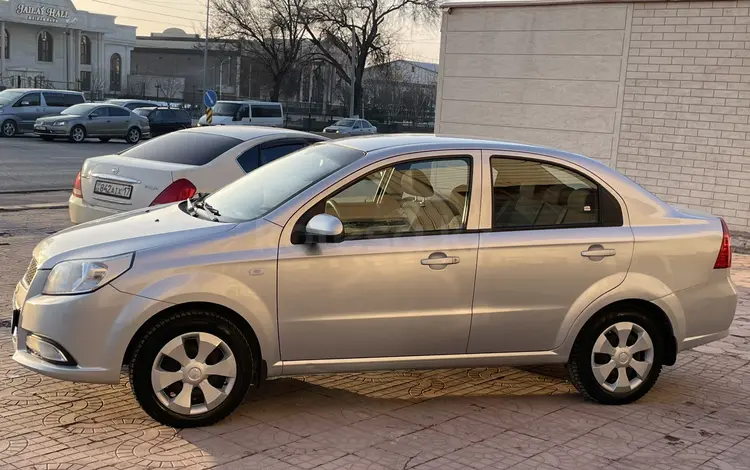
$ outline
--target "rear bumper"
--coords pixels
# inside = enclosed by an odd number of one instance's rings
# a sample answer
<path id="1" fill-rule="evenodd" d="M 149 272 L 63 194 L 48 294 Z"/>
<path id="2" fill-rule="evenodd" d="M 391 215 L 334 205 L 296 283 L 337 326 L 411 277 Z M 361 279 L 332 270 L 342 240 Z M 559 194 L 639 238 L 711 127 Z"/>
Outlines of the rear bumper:
<path id="1" fill-rule="evenodd" d="M 72 224 L 78 224 L 91 221 L 123 212 L 107 208 L 98 207 L 87 204 L 82 199 L 71 195 L 69 199 L 69 213 Z"/>

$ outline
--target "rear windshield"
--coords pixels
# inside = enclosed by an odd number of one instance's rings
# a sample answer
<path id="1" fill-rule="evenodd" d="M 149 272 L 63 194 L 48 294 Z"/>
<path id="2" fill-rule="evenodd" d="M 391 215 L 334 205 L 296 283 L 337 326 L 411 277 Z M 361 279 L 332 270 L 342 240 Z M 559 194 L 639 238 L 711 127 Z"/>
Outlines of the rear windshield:
<path id="1" fill-rule="evenodd" d="M 218 102 L 213 109 L 213 114 L 219 116 L 232 116 L 236 115 L 236 114 L 239 109 L 241 105 L 237 103 L 226 103 Z"/>
<path id="2" fill-rule="evenodd" d="M 120 155 L 131 158 L 180 164 L 200 166 L 207 164 L 223 153 L 244 142 L 236 138 L 200 132 L 179 131 L 156 138 L 151 139 L 139 145 L 130 148 L 120 153 Z"/>
<path id="3" fill-rule="evenodd" d="M 141 116 L 148 117 L 152 110 L 147 108 L 138 108 L 133 111 L 134 113 L 139 115 Z"/>

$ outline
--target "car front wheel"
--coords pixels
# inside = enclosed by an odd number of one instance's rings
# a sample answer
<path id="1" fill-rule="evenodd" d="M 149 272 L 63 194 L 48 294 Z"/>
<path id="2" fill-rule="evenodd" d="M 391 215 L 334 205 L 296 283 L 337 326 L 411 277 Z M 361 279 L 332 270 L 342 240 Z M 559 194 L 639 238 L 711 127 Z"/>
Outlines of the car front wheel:
<path id="1" fill-rule="evenodd" d="M 258 360 L 247 339 L 240 329 L 224 316 L 208 311 L 187 311 L 172 315 L 158 322 L 143 335 L 134 350 L 130 365 L 130 380 L 135 397 L 146 412 L 157 421 L 165 425 L 181 428 L 211 425 L 226 417 L 239 406 L 256 377 Z"/>
<path id="2" fill-rule="evenodd" d="M 660 373 L 663 362 L 664 347 L 663 334 L 655 322 L 647 315 L 640 312 L 626 311 L 618 312 L 612 311 L 597 317 L 584 327 L 576 341 L 569 362 L 569 370 L 571 382 L 586 398 L 605 404 L 616 405 L 631 403 L 641 398 L 653 387 Z"/>
<path id="3" fill-rule="evenodd" d="M 70 133 L 69 140 L 75 143 L 80 143 L 84 141 L 86 136 L 85 129 L 79 125 L 72 128 Z"/>
<path id="4" fill-rule="evenodd" d="M 18 130 L 17 125 L 14 121 L 9 119 L 3 122 L 0 129 L 3 137 L 12 137 L 16 134 Z"/>

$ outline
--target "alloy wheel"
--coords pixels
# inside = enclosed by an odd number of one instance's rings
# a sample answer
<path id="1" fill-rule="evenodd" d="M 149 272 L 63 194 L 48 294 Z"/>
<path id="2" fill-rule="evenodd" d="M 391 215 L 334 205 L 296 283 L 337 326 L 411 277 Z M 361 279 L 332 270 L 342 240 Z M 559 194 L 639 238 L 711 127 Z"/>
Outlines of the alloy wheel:
<path id="1" fill-rule="evenodd" d="M 83 129 L 79 127 L 77 127 L 72 130 L 72 139 L 76 142 L 81 142 L 85 139 L 85 134 Z"/>
<path id="2" fill-rule="evenodd" d="M 7 121 L 3 124 L 2 129 L 2 131 L 3 135 L 7 137 L 11 137 L 15 135 L 17 129 L 15 123 L 11 121 Z"/>
<path id="3" fill-rule="evenodd" d="M 212 334 L 204 332 L 191 332 L 179 336 L 171 340 L 161 348 L 154 361 L 151 373 L 151 383 L 153 391 L 161 404 L 173 412 L 183 415 L 199 415 L 214 409 L 226 400 L 235 384 L 237 376 L 237 365 L 235 356 L 227 344 L 223 340 Z"/>
<path id="4" fill-rule="evenodd" d="M 131 129 L 128 134 L 128 141 L 131 143 L 137 143 L 140 139 L 140 132 L 136 129 Z"/>
<path id="5" fill-rule="evenodd" d="M 646 330 L 637 324 L 630 322 L 618 322 L 605 329 L 598 337 L 594 344 L 591 356 L 591 365 L 594 377 L 602 388 L 612 393 L 618 394 L 629 393 L 641 386 L 648 376 L 654 361 L 654 342 Z"/>

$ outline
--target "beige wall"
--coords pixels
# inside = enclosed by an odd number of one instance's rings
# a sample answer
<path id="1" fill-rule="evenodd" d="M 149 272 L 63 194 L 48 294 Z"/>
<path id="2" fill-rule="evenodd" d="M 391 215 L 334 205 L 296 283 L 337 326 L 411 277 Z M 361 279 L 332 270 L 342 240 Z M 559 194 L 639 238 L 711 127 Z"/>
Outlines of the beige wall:
<path id="1" fill-rule="evenodd" d="M 608 5 L 574 5 L 576 6 L 456 8 L 444 16 L 444 37 L 441 61 L 438 132 L 442 134 L 488 137 L 546 145 L 583 153 L 611 164 L 619 123 L 618 97 L 624 83 L 625 54 L 628 20 L 628 4 Z"/>
<path id="2" fill-rule="evenodd" d="M 710 212 L 724 217 L 734 230 L 750 230 L 750 1 L 684 2 L 662 2 L 509 7 L 457 8 L 444 15 L 439 88 L 437 133 L 453 135 L 472 135 L 553 146 L 591 156 L 613 166 L 670 203 Z"/>

